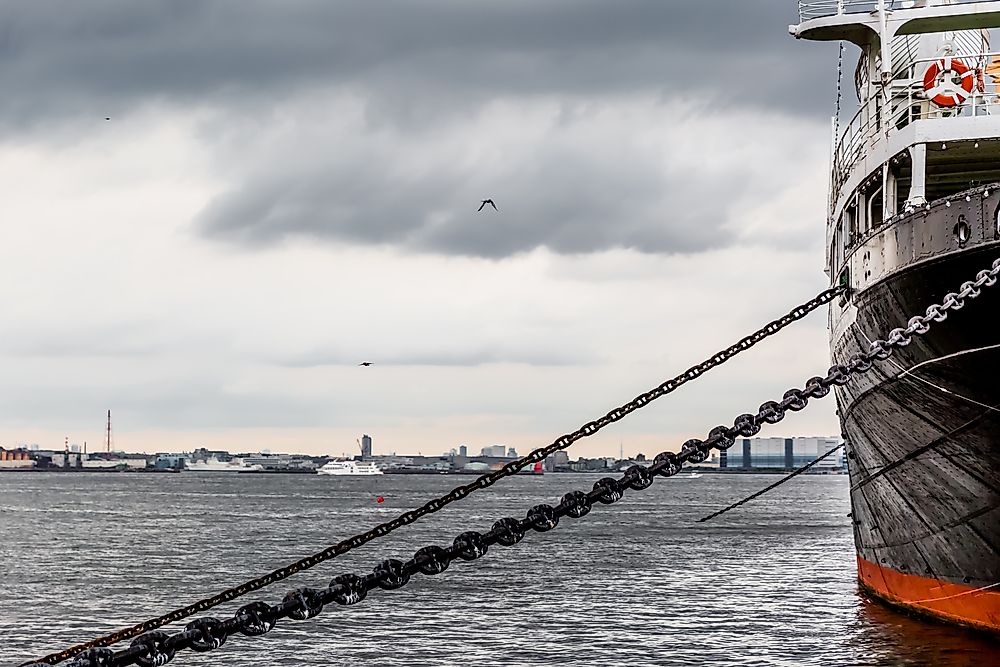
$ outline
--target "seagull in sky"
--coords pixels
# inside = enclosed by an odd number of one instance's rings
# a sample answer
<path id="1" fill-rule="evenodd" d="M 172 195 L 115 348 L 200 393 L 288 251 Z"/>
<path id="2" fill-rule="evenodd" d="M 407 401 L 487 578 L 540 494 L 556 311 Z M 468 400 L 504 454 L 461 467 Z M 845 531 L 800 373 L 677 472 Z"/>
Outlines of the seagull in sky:
<path id="1" fill-rule="evenodd" d="M 111 119 L 110 117 L 106 117 L 105 119 L 106 121 L 110 121 Z"/>
<path id="2" fill-rule="evenodd" d="M 498 210 L 495 204 L 492 199 L 485 199 L 487 200 L 482 200 L 481 206 L 479 207 L 478 211 L 482 211 L 486 204 L 490 204 L 494 209 L 498 211 Z"/>
<path id="3" fill-rule="evenodd" d="M 368 361 L 364 361 L 364 362 L 359 363 L 359 366 L 363 366 L 367 367 L 373 365 L 373 362 Z"/>

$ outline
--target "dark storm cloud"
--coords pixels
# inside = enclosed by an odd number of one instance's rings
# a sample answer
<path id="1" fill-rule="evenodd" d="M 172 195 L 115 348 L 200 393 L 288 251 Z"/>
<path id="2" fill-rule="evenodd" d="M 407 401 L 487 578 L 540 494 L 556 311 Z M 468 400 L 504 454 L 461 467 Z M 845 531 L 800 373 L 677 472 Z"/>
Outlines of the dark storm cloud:
<path id="1" fill-rule="evenodd" d="M 608 2 L 604 0 L 505 0 L 493 3 L 453 0 L 353 2 L 236 0 L 152 2 L 94 0 L 82 4 L 36 0 L 0 6 L 0 84 L 5 92 L 0 113 L 4 133 L 74 117 L 120 116 L 136 103 L 161 102 L 172 106 L 270 104 L 304 86 L 349 86 L 377 103 L 389 117 L 425 107 L 453 110 L 497 96 L 544 94 L 605 94 L 658 90 L 667 95 L 714 96 L 723 107 L 747 104 L 817 114 L 829 111 L 833 77 L 831 45 L 798 44 L 786 34 L 787 24 L 796 21 L 794 0 L 713 0 Z"/>
<path id="2" fill-rule="evenodd" d="M 776 193 L 776 184 L 755 173 L 768 167 L 743 161 L 706 170 L 695 156 L 663 156 L 628 144 L 635 127 L 597 127 L 584 107 L 636 99 L 695 105 L 704 114 L 746 113 L 823 118 L 832 104 L 835 47 L 796 43 L 786 32 L 795 15 L 794 1 L 707 0 L 611 2 L 603 0 L 445 0 L 364 2 L 219 0 L 148 3 L 99 1 L 67 4 L 36 0 L 0 8 L 0 87 L 17 93 L 0 101 L 0 138 L 46 137 L 45 129 L 126 116 L 135 107 L 163 108 L 170 114 L 205 108 L 219 110 L 219 133 L 201 132 L 205 145 L 214 150 L 228 187 L 195 219 L 195 229 L 211 239 L 259 246 L 302 237 L 496 259 L 543 246 L 562 253 L 584 253 L 619 247 L 659 253 L 692 253 L 739 242 L 724 231 L 733 203 L 756 189 L 758 199 Z M 578 126 L 559 143 L 544 134 L 530 150 L 487 163 L 447 144 L 494 105 L 508 105 L 507 116 L 486 124 L 487 131 L 518 125 L 525 104 L 555 100 L 565 113 L 551 130 Z M 363 107 L 363 120 L 350 126 L 333 107 L 326 117 L 312 116 L 275 129 L 289 113 L 302 115 L 311 98 L 352 97 Z M 496 197 L 502 215 L 475 214 L 480 198 Z M 395 138 L 388 147 L 378 137 L 386 132 Z"/>
<path id="3" fill-rule="evenodd" d="M 707 172 L 683 157 L 665 178 L 660 162 L 665 159 L 656 152 L 632 151 L 625 160 L 606 159 L 615 136 L 593 145 L 573 146 L 564 141 L 533 147 L 523 163 L 515 154 L 504 165 L 463 166 L 462 156 L 427 156 L 428 168 L 414 175 L 406 166 L 394 170 L 394 151 L 420 151 L 416 146 L 360 155 L 349 149 L 340 153 L 335 138 L 317 144 L 318 162 L 294 168 L 261 170 L 242 179 L 239 186 L 215 200 L 198 220 L 199 229 L 214 239 L 266 246 L 289 237 L 332 239 L 364 244 L 404 245 L 410 249 L 461 255 L 500 258 L 542 246 L 561 253 L 586 253 L 613 247 L 635 248 L 645 252 L 688 253 L 732 244 L 737 236 L 722 233 L 728 207 L 754 183 L 737 163 L 718 172 Z M 480 199 L 492 195 L 500 211 L 478 210 Z M 725 196 L 719 196 L 721 182 L 727 183 Z M 278 163 L 293 163 L 291 154 Z"/>

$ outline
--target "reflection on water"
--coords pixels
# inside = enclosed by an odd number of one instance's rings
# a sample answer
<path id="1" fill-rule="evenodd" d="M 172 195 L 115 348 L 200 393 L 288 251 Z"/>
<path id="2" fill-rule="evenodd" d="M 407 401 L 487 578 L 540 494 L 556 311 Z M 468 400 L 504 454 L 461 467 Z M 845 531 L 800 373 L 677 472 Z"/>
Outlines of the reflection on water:
<path id="1" fill-rule="evenodd" d="M 980 667 L 1000 663 L 1000 642 L 986 634 L 962 629 L 945 624 L 901 613 L 867 597 L 859 595 L 857 624 L 855 630 L 861 637 L 857 654 L 857 664 L 872 665 L 892 664 L 897 665 L 945 665 L 957 667 Z"/>
<path id="2" fill-rule="evenodd" d="M 475 664 L 530 665 L 989 665 L 1000 649 L 996 640 L 947 626 L 916 620 L 865 600 L 857 592 L 845 477 L 801 477 L 756 502 L 702 525 L 696 519 L 773 481 L 769 476 L 705 475 L 697 479 L 668 479 L 577 521 L 566 519 L 551 533 L 530 535 L 515 548 L 494 547 L 476 563 L 456 563 L 437 577 L 419 577 L 399 592 L 373 591 L 364 603 L 346 608 L 333 606 L 309 622 L 284 621 L 267 638 L 234 638 L 213 654 L 181 653 L 171 665 L 323 665 L 356 663 L 396 666 Z M 0 476 L 0 609 L 0 664 L 36 656 L 157 614 L 286 563 L 390 517 L 467 479 L 443 476 L 388 476 L 366 478 L 191 473 L 168 475 L 6 473 Z M 549 475 L 539 478 L 516 478 L 251 598 L 275 601 L 293 586 L 322 586 L 338 573 L 368 570 L 384 557 L 407 557 L 426 543 L 448 544 L 462 530 L 485 529 L 503 515 L 521 516 L 532 504 L 555 501 L 569 489 L 588 488 L 598 478 L 587 475 Z M 242 602 L 210 612 L 219 616 L 231 614 Z"/>

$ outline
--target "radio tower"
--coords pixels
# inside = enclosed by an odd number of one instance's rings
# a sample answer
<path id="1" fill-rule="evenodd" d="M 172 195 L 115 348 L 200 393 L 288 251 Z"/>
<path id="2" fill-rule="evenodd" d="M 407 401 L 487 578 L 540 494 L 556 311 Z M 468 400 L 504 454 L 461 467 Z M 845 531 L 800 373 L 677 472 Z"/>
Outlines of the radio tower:
<path id="1" fill-rule="evenodd" d="M 106 450 L 109 454 L 111 452 L 112 440 L 111 412 L 108 409 L 107 418 L 106 447 Z"/>

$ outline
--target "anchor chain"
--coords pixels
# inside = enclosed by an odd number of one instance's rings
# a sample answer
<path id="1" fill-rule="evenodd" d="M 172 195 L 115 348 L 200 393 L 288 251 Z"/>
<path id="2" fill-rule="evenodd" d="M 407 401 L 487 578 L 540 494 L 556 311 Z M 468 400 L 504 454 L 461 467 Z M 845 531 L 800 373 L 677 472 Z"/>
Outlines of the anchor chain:
<path id="1" fill-rule="evenodd" d="M 835 104 L 834 127 L 834 141 L 839 141 L 840 137 L 839 134 L 842 94 L 843 68 L 844 43 L 842 39 L 839 43 L 837 71 L 836 99 Z"/>
<path id="2" fill-rule="evenodd" d="M 776 333 L 842 294 L 846 288 L 837 286 L 826 290 L 734 344 L 625 404 L 610 411 L 602 418 L 589 422 L 572 433 L 561 436 L 550 445 L 537 449 L 491 473 L 485 474 L 468 484 L 462 485 L 414 510 L 407 511 L 388 521 L 284 567 L 187 606 L 135 625 L 46 656 L 41 661 L 56 664 L 88 649 L 117 643 L 201 612 L 277 582 L 388 534 L 475 492 L 484 489 L 534 463 L 540 462 L 554 452 L 567 448 L 580 439 L 591 436 L 610 424 L 618 421 L 656 399 L 668 394 Z"/>
<path id="3" fill-rule="evenodd" d="M 414 574 L 434 575 L 445 571 L 454 560 L 474 560 L 486 554 L 492 545 L 514 546 L 530 531 L 547 532 L 557 527 L 561 517 L 581 518 L 589 513 L 596 503 L 611 504 L 621 499 L 627 490 L 641 491 L 652 485 L 656 478 L 674 476 L 687 463 L 699 463 L 708 458 L 711 449 L 727 449 L 733 445 L 737 436 L 750 437 L 757 434 L 764 424 L 777 424 L 789 413 L 805 409 L 810 398 L 820 399 L 828 395 L 832 387 L 846 384 L 852 375 L 869 372 L 877 361 L 887 359 L 895 350 L 908 346 L 914 337 L 926 334 L 934 323 L 946 321 L 949 311 L 961 310 L 967 299 L 979 297 L 982 288 L 994 286 L 1000 273 L 1000 259 L 995 259 L 990 270 L 979 271 L 976 280 L 963 283 L 959 292 L 947 294 L 941 303 L 929 306 L 924 315 L 910 318 L 906 327 L 894 328 L 885 339 L 874 341 L 866 352 L 854 355 L 847 363 L 832 366 L 825 377 L 811 377 L 802 388 L 792 388 L 785 392 L 781 401 L 769 401 L 762 404 L 756 414 L 741 414 L 731 425 L 712 428 L 705 440 L 689 439 L 678 453 L 661 452 L 649 467 L 633 465 L 618 479 L 607 477 L 597 481 L 590 492 L 578 491 L 567 493 L 555 507 L 544 504 L 533 506 L 522 520 L 510 517 L 499 520 L 486 533 L 468 532 L 460 534 L 448 548 L 435 545 L 420 548 L 406 563 L 393 559 L 381 562 L 367 575 L 346 574 L 337 577 L 324 589 L 302 588 L 290 592 L 276 605 L 254 602 L 239 609 L 234 616 L 224 621 L 209 618 L 197 620 L 182 631 L 170 636 L 161 631 L 147 633 L 134 640 L 130 648 L 116 653 L 104 648 L 91 649 L 78 655 L 68 667 L 122 667 L 134 664 L 159 667 L 173 659 L 177 652 L 199 640 L 203 648 L 214 643 L 205 641 L 206 634 L 222 645 L 227 637 L 237 633 L 252 636 L 266 634 L 283 618 L 303 620 L 317 616 L 330 601 L 344 605 L 359 603 L 373 589 L 392 590 L 406 585 Z M 52 662 L 44 659 L 21 667 L 44 667 Z"/>

